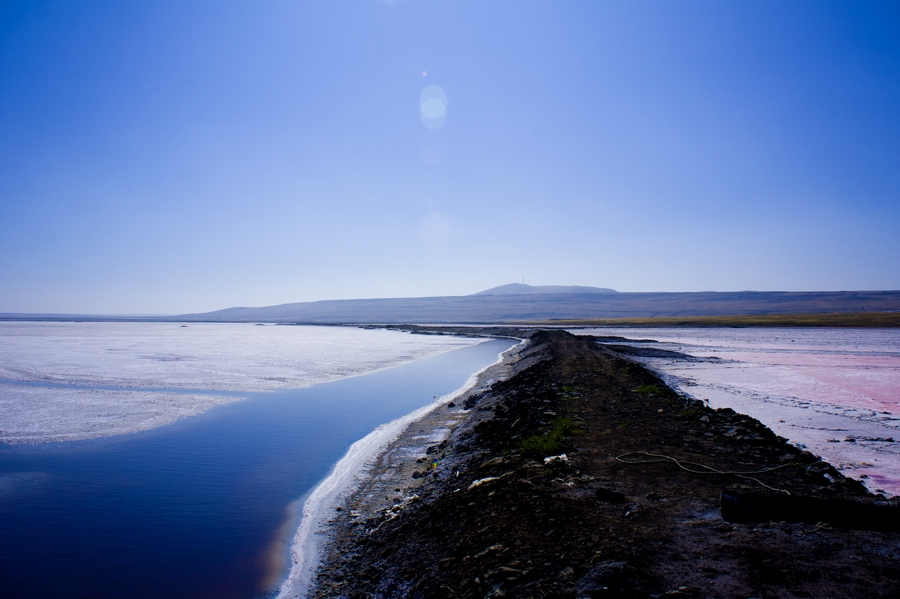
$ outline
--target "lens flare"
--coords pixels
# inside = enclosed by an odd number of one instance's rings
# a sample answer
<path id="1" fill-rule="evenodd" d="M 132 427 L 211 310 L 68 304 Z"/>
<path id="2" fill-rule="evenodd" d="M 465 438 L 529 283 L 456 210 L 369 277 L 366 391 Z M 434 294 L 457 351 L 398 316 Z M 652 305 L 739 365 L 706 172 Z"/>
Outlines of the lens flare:
<path id="1" fill-rule="evenodd" d="M 448 100 L 444 90 L 438 86 L 429 86 L 423 90 L 420 96 L 420 115 L 423 125 L 430 129 L 437 129 L 441 127 L 446 119 Z"/>

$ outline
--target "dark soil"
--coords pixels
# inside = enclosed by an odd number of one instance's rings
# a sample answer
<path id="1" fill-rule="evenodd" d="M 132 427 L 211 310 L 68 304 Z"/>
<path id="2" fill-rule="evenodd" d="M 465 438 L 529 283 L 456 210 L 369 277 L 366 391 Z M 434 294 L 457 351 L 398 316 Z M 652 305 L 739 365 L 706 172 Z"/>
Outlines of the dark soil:
<path id="1" fill-rule="evenodd" d="M 314 597 L 442 598 L 457 597 L 900 597 L 900 534 L 843 529 L 827 524 L 772 522 L 736 525 L 723 520 L 719 505 L 721 490 L 789 491 L 792 495 L 823 498 L 871 498 L 860 483 L 845 478 L 817 458 L 790 445 L 755 420 L 728 410 L 711 410 L 699 402 L 680 397 L 649 372 L 590 339 L 558 331 L 537 333 L 523 352 L 512 377 L 467 402 L 471 412 L 415 475 L 428 481 L 417 490 L 419 500 L 405 501 L 373 518 L 354 518 L 344 510 L 336 521 L 336 535 L 320 572 Z M 620 461 L 647 461 L 650 453 L 726 471 L 755 471 L 778 466 L 776 470 L 746 476 L 690 473 L 670 461 L 629 465 Z M 542 443 L 554 452 L 522 450 Z M 545 463 L 544 458 L 564 453 L 567 457 Z"/>

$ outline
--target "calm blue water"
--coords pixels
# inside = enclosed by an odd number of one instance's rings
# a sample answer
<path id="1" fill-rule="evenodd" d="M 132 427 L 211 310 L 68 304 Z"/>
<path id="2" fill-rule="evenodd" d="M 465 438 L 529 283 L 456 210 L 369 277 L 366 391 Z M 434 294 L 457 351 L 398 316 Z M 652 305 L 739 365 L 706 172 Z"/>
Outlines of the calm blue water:
<path id="1" fill-rule="evenodd" d="M 272 585 L 272 553 L 285 533 L 290 503 L 309 491 L 354 442 L 380 424 L 405 414 L 460 386 L 472 373 L 493 362 L 513 342 L 494 340 L 380 372 L 303 389 L 261 394 L 152 431 L 107 439 L 72 443 L 0 448 L 0 596 L 25 598 L 249 598 L 267 595 Z"/>

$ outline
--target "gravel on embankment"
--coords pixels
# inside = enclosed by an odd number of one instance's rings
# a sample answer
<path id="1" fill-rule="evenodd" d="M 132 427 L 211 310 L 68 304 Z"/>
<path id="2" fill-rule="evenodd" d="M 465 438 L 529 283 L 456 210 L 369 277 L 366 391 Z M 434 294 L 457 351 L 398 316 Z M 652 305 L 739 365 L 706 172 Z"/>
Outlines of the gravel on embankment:
<path id="1" fill-rule="evenodd" d="M 776 521 L 730 522 L 723 518 L 720 502 L 723 493 L 814 499 L 820 503 L 873 504 L 874 498 L 859 482 L 847 479 L 829 465 L 791 445 L 752 418 L 727 410 L 715 410 L 673 392 L 651 373 L 592 339 L 558 331 L 538 331 L 507 367 L 509 376 L 477 390 L 408 433 L 388 459 L 371 471 L 370 478 L 337 512 L 327 550 L 311 597 L 383 598 L 516 597 L 895 597 L 900 593 L 900 532 L 849 529 L 827 522 Z M 446 439 L 419 452 L 410 450 L 410 439 L 441 423 L 450 430 Z M 896 520 L 896 510 L 886 509 L 886 518 Z"/>

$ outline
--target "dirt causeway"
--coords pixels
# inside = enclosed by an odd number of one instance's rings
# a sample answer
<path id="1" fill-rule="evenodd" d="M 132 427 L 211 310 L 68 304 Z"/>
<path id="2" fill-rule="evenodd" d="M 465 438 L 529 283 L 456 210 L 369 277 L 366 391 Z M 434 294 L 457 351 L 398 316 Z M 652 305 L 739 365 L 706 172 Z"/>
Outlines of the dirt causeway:
<path id="1" fill-rule="evenodd" d="M 445 440 L 427 449 L 427 455 L 409 457 L 407 468 L 383 486 L 365 486 L 336 513 L 333 535 L 311 596 L 323 598 L 602 597 L 817 597 L 900 597 L 900 533 L 845 529 L 827 522 L 778 522 L 732 523 L 723 519 L 719 501 L 723 490 L 825 499 L 874 499 L 860 483 L 843 477 L 827 464 L 787 443 L 754 419 L 679 396 L 649 372 L 591 337 L 578 337 L 562 331 L 541 331 L 521 350 L 506 379 L 441 410 L 458 422 Z M 709 471 L 742 472 L 743 476 Z"/>

